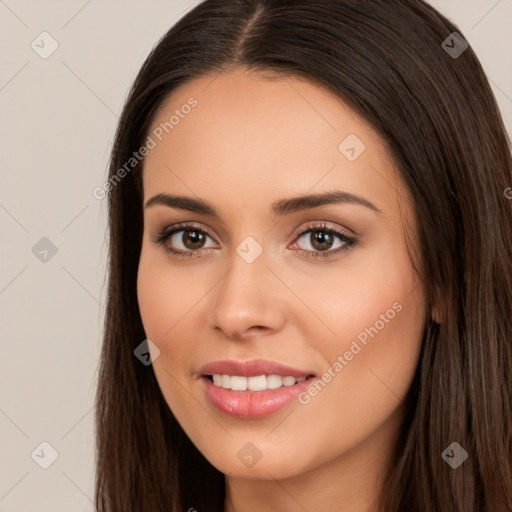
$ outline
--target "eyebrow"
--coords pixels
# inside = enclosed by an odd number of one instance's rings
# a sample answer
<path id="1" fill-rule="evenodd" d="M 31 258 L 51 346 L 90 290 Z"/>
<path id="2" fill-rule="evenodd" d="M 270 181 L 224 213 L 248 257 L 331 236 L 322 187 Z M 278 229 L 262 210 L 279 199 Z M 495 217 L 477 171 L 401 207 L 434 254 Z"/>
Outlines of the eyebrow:
<path id="1" fill-rule="evenodd" d="M 282 217 L 289 214 L 331 204 L 353 204 L 363 206 L 372 210 L 380 215 L 382 211 L 365 198 L 349 193 L 341 191 L 333 191 L 327 193 L 313 194 L 278 200 L 271 205 L 271 212 L 273 216 Z M 145 209 L 158 205 L 190 211 L 214 217 L 220 220 L 220 216 L 216 209 L 209 203 L 203 200 L 184 196 L 178 196 L 169 194 L 159 193 L 148 200 L 145 205 Z"/>

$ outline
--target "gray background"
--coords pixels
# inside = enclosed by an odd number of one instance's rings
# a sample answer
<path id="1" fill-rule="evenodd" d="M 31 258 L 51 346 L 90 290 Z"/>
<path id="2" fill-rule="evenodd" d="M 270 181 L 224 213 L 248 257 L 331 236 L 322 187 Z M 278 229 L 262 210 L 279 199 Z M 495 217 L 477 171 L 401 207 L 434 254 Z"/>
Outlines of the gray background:
<path id="1" fill-rule="evenodd" d="M 105 297 L 106 227 L 104 201 L 96 200 L 91 191 L 105 182 L 107 163 L 116 123 L 131 82 L 147 54 L 162 34 L 199 1 L 108 1 L 102 0 L 42 1 L 0 0 L 1 67 L 0 72 L 1 159 L 0 222 L 2 237 L 2 263 L 0 271 L 0 303 L 2 322 L 0 361 L 0 512 L 93 511 L 94 455 L 93 408 Z M 512 134 L 512 0 L 436 0 L 431 3 L 459 26 L 483 63 L 509 129 Z M 45 30 L 58 44 L 58 49 L 45 60 L 31 47 L 33 40 L 39 53 L 52 49 L 49 36 L 38 36 Z M 40 466 L 52 462 L 52 449 L 40 443 L 47 442 L 59 455 L 46 470 Z"/>

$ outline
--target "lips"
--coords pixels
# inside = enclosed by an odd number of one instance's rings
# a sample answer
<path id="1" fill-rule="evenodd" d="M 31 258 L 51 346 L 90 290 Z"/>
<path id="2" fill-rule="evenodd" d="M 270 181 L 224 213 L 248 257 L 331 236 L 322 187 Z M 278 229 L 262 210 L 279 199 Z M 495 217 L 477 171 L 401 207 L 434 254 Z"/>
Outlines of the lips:
<path id="1" fill-rule="evenodd" d="M 300 394 L 305 392 L 315 379 L 314 377 L 306 379 L 291 386 L 254 392 L 250 391 L 235 391 L 217 386 L 206 377 L 201 377 L 201 383 L 204 391 L 211 404 L 219 411 L 225 415 L 240 419 L 259 419 L 271 415 L 280 411 L 297 401 Z"/>
<path id="2" fill-rule="evenodd" d="M 199 372 L 201 376 L 210 376 L 215 374 L 235 376 L 251 377 L 263 375 L 279 375 L 283 377 L 290 376 L 297 378 L 305 377 L 316 376 L 315 372 L 308 370 L 303 370 L 279 363 L 263 359 L 255 359 L 248 361 L 226 360 L 221 360 L 206 364 L 201 368 Z"/>
<path id="3" fill-rule="evenodd" d="M 316 377 L 315 373 L 309 370 L 304 370 L 268 360 L 258 359 L 248 361 L 225 360 L 209 363 L 200 369 L 201 382 L 205 393 L 211 403 L 216 409 L 229 416 L 242 419 L 258 419 L 276 413 L 296 401 L 298 396 L 303 393 Z M 268 388 L 257 390 L 248 381 L 249 388 L 254 389 L 237 390 L 227 389 L 212 382 L 212 376 L 219 377 L 231 376 L 230 384 L 233 384 L 233 380 L 240 381 L 245 377 L 249 381 L 251 377 L 256 380 L 260 376 L 265 376 L 275 381 L 277 376 L 283 377 L 283 385 L 273 389 Z M 286 384 L 287 378 L 299 379 L 294 383 Z"/>

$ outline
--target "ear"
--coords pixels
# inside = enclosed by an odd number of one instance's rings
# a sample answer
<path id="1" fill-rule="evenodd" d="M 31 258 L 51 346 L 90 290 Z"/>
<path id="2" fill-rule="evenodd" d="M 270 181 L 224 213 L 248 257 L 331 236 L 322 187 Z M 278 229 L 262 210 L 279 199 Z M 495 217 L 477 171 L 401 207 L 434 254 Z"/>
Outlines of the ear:
<path id="1" fill-rule="evenodd" d="M 446 309 L 443 298 L 441 292 L 437 286 L 435 296 L 433 299 L 433 304 L 431 308 L 431 317 L 434 322 L 440 325 L 445 324 L 446 316 Z"/>
<path id="2" fill-rule="evenodd" d="M 435 306 L 432 309 L 431 317 L 434 322 L 440 325 L 444 323 L 444 316 L 441 311 L 439 307 Z"/>
<path id="3" fill-rule="evenodd" d="M 446 322 L 446 309 L 445 302 L 438 293 L 433 303 L 431 310 L 431 317 L 434 322 L 440 325 Z"/>

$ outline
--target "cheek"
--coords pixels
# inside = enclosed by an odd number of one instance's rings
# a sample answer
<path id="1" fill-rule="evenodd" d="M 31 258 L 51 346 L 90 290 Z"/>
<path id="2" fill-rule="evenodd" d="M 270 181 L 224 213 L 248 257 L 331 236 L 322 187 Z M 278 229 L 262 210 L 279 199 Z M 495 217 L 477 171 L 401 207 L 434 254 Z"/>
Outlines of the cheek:
<path id="1" fill-rule="evenodd" d="M 190 332 L 187 328 L 187 323 L 192 306 L 198 301 L 197 295 L 201 292 L 195 286 L 191 286 L 184 274 L 179 268 L 172 268 L 164 258 L 152 252 L 145 253 L 143 248 L 140 260 L 137 281 L 137 292 L 140 313 L 146 336 L 150 340 L 157 346 L 160 352 L 158 357 L 153 360 L 152 367 L 169 406 L 175 401 L 173 397 L 176 390 L 176 383 L 174 379 L 181 373 L 180 364 L 190 358 L 190 352 L 194 345 L 189 342 Z"/>
<path id="2" fill-rule="evenodd" d="M 303 316 L 304 326 L 308 324 L 315 327 L 324 340 L 331 339 L 342 348 L 344 343 L 355 338 L 360 334 L 360 340 L 364 343 L 365 335 L 371 339 L 369 333 L 364 329 L 374 332 L 373 326 L 381 333 L 404 329 L 407 324 L 413 334 L 421 330 L 424 323 L 422 288 L 416 279 L 405 245 L 399 243 L 401 237 L 388 234 L 373 239 L 371 248 L 362 247 L 354 250 L 336 265 L 301 272 L 282 269 L 287 280 L 293 283 L 294 290 L 313 314 Z"/>
<path id="3" fill-rule="evenodd" d="M 155 374 L 168 400 L 181 390 L 176 381 L 189 379 L 191 369 L 188 362 L 201 360 L 202 337 L 198 331 L 205 314 L 205 301 L 209 290 L 215 284 L 205 275 L 201 278 L 187 267 L 171 263 L 164 251 L 143 244 L 137 276 L 137 294 L 140 313 L 146 336 L 159 347 L 160 353 L 153 364 Z"/>
<path id="4" fill-rule="evenodd" d="M 137 276 L 137 290 L 138 302 L 142 320 L 148 338 L 163 341 L 169 336 L 180 318 L 184 316 L 187 310 L 187 305 L 193 301 L 195 286 L 186 285 L 184 274 L 179 268 L 173 268 L 160 253 L 143 245 Z"/>
<path id="5" fill-rule="evenodd" d="M 153 340 L 161 340 L 166 332 L 170 327 L 171 317 L 170 312 L 174 311 L 176 299 L 167 283 L 166 274 L 160 272 L 158 267 L 147 262 L 142 255 L 139 267 L 137 282 L 137 293 L 140 312 L 145 331 L 148 338 Z"/>
<path id="6" fill-rule="evenodd" d="M 183 369 L 183 362 L 190 360 L 191 356 L 190 352 L 194 345 L 190 343 L 190 325 L 186 325 L 189 318 L 188 314 L 192 307 L 198 300 L 199 289 L 191 284 L 185 273 L 177 267 L 173 268 L 157 251 L 147 250 L 143 247 L 139 264 L 137 280 L 137 293 L 140 313 L 146 336 L 157 345 L 160 352 L 158 357 L 153 361 L 152 367 L 164 397 L 170 409 L 177 415 L 183 414 L 184 401 L 181 392 L 181 386 L 176 383 L 184 380 Z"/>
<path id="7" fill-rule="evenodd" d="M 310 277 L 302 277 L 296 288 L 297 293 L 316 315 L 305 315 L 302 319 L 302 332 L 309 332 L 309 339 L 314 340 L 316 351 L 322 354 L 326 372 L 325 379 L 333 383 L 321 388 L 325 407 L 330 400 L 340 400 L 357 410 L 362 403 L 373 404 L 360 410 L 371 415 L 380 410 L 383 418 L 406 394 L 416 371 L 426 318 L 425 303 L 421 283 L 417 281 L 405 247 L 395 248 L 397 244 L 383 243 L 378 250 L 357 253 L 345 261 L 342 269 L 316 274 L 315 285 L 313 289 Z"/>

